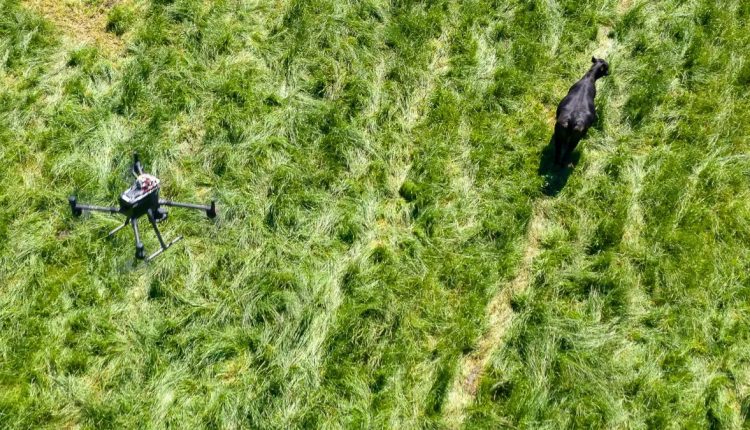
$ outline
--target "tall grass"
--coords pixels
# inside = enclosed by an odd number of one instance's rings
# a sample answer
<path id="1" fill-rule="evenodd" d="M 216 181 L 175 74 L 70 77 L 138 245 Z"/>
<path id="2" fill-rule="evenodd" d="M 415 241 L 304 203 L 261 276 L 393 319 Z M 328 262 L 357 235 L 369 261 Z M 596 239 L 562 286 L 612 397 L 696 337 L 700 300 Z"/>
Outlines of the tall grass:
<path id="1" fill-rule="evenodd" d="M 552 225 L 543 240 L 544 248 L 534 267 L 534 284 L 514 301 L 519 316 L 508 336 L 508 347 L 497 352 L 480 390 L 469 427 L 482 428 L 504 424 L 528 427 L 667 427 L 738 428 L 748 419 L 747 362 L 748 305 L 747 248 L 748 189 L 747 126 L 747 83 L 742 78 L 746 63 L 748 8 L 743 2 L 661 2 L 640 4 L 610 23 L 614 37 L 613 73 L 600 96 L 603 121 L 584 149 L 584 160 L 550 213 Z"/>
<path id="2" fill-rule="evenodd" d="M 535 268 L 534 285 L 513 303 L 518 312 L 507 347 L 496 353 L 467 425 L 659 425 L 672 416 L 684 425 L 739 423 L 745 406 L 745 278 L 747 170 L 743 119 L 748 78 L 743 28 L 750 10 L 739 2 L 668 2 L 638 6 L 620 17 L 615 2 L 376 1 L 346 2 L 328 0 L 256 2 L 175 0 L 120 6 L 109 13 L 107 31 L 125 37 L 125 53 L 113 57 L 94 45 L 77 43 L 14 1 L 0 0 L 0 175 L 5 188 L 0 197 L 0 425 L 11 428 L 138 428 L 443 427 L 442 407 L 459 358 L 470 352 L 484 328 L 485 304 L 517 272 L 529 218 L 548 178 L 538 175 L 541 153 L 549 140 L 556 103 L 586 68 L 601 25 L 613 28 L 612 77 L 600 84 L 600 122 L 582 146 L 582 160 L 552 207 L 553 225 Z M 167 198 L 220 201 L 220 217 L 213 223 L 196 213 L 174 211 L 161 232 L 187 238 L 151 265 L 134 264 L 131 235 L 102 239 L 120 220 L 95 214 L 79 220 L 68 215 L 66 195 L 109 205 L 126 185 L 130 152 L 138 150 L 149 170 L 162 177 Z M 150 232 L 144 233 L 147 249 L 157 245 Z"/>

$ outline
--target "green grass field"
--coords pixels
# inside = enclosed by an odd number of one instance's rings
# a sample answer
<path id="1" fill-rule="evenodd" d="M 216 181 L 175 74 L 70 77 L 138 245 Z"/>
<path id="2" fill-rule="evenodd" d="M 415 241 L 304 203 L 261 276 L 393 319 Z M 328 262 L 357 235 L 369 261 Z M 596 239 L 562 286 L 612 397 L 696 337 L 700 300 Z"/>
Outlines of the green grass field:
<path id="1" fill-rule="evenodd" d="M 43 1 L 0 1 L 0 428 L 279 428 L 740 428 L 750 426 L 750 3 L 743 0 L 590 1 L 558 0 L 362 0 L 216 0 L 64 0 L 61 4 L 100 15 L 102 28 L 44 13 Z M 122 218 L 100 214 L 71 217 L 66 197 L 74 193 L 84 202 L 111 206 L 130 182 L 129 164 L 133 150 L 164 183 L 163 197 L 185 201 L 219 200 L 218 220 L 175 208 L 160 228 L 167 239 L 183 234 L 186 239 L 150 264 L 135 263 L 131 230 L 105 239 Z M 560 178 L 546 170 L 556 105 L 597 54 L 609 60 L 612 75 L 598 82 L 598 121 L 581 144 L 577 165 Z M 143 226 L 147 250 L 156 249 L 156 237 Z"/>

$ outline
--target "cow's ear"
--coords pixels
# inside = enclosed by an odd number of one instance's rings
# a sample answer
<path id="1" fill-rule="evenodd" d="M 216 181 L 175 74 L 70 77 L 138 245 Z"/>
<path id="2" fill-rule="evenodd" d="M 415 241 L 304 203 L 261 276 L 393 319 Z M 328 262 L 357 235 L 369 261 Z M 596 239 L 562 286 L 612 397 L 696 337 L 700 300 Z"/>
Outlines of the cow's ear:
<path id="1" fill-rule="evenodd" d="M 596 58 L 592 56 L 591 61 L 593 62 L 591 63 L 595 63 L 597 62 Z"/>

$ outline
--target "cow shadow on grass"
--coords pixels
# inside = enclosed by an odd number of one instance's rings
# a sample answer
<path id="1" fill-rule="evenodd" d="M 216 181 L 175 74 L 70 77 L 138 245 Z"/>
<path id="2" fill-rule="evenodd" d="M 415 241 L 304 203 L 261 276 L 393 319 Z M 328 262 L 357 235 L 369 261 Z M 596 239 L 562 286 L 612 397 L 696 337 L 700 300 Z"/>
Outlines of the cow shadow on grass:
<path id="1" fill-rule="evenodd" d="M 549 143 L 542 151 L 538 171 L 539 176 L 543 179 L 542 189 L 541 190 L 544 195 L 551 197 L 557 196 L 566 185 L 571 174 L 580 160 L 580 151 L 575 149 L 566 162 L 564 166 L 560 166 L 555 163 L 555 149 L 554 144 L 555 138 L 554 134 L 550 139 Z"/>

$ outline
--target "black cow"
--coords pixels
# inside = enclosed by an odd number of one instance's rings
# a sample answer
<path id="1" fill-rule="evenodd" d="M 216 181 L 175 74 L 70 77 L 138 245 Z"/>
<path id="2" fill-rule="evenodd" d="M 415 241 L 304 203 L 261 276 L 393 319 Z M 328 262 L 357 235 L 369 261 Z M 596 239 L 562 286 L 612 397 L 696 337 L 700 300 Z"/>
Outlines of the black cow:
<path id="1" fill-rule="evenodd" d="M 568 93 L 558 106 L 556 114 L 556 122 L 554 135 L 555 153 L 555 163 L 563 167 L 565 161 L 572 153 L 581 139 L 585 136 L 588 129 L 596 120 L 594 100 L 596 93 L 596 80 L 609 74 L 609 65 L 605 60 L 592 57 L 593 64 L 587 73 L 571 87 Z"/>

